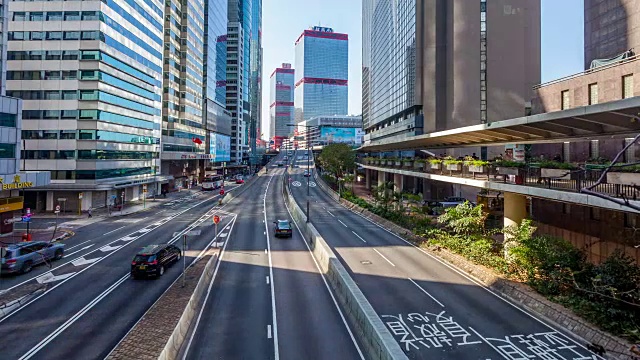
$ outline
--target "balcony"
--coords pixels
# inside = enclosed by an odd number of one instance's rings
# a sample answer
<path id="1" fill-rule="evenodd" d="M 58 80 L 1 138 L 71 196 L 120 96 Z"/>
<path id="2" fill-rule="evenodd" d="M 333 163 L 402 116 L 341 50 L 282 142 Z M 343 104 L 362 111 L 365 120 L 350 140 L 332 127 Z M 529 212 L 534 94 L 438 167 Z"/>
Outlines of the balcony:
<path id="1" fill-rule="evenodd" d="M 640 172 L 621 172 L 624 167 L 617 167 L 608 172 L 601 183 L 597 182 L 604 173 L 605 165 L 590 164 L 553 166 L 553 162 L 539 163 L 491 162 L 450 160 L 379 159 L 368 158 L 360 160 L 360 165 L 367 169 L 418 177 L 439 181 L 500 191 L 505 191 L 558 201 L 601 207 L 616 210 L 630 211 L 628 207 L 623 207 L 618 203 L 585 193 L 581 190 L 594 186 L 590 191 L 612 197 L 621 202 L 628 201 L 635 205 L 640 205 Z M 637 170 L 636 166 L 628 169 Z"/>

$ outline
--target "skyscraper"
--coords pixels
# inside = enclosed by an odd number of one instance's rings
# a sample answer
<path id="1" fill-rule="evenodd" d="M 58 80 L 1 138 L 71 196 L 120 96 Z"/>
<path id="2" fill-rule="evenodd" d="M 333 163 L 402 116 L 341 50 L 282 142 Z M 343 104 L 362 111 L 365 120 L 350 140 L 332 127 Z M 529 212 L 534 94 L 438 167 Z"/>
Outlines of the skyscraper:
<path id="1" fill-rule="evenodd" d="M 205 17 L 204 30 L 205 34 L 204 43 L 204 81 L 203 92 L 204 101 L 203 116 L 208 138 L 206 143 L 208 159 L 202 163 L 205 167 L 218 165 L 222 162 L 230 162 L 231 126 L 231 115 L 226 109 L 226 82 L 227 76 L 226 72 L 227 52 L 227 10 L 228 0 L 205 0 Z"/>
<path id="2" fill-rule="evenodd" d="M 457 0 L 410 0 L 398 2 L 363 0 L 363 121 L 366 133 L 365 142 L 396 137 L 401 138 L 436 131 L 523 116 L 528 113 L 533 92 L 532 87 L 540 82 L 540 0 L 518 0 L 479 1 Z"/>
<path id="3" fill-rule="evenodd" d="M 150 194 L 159 191 L 155 185 L 162 182 L 159 157 L 161 129 L 164 2 L 153 0 L 142 6 L 135 2 L 83 2 L 51 1 L 35 3 L 26 1 L 10 1 L 9 8 L 12 17 L 9 23 L 7 65 L 7 94 L 23 99 L 22 136 L 26 144 L 24 165 L 26 170 L 50 171 L 52 181 L 46 192 L 38 193 L 39 203 L 46 203 L 46 210 L 52 211 L 58 198 L 66 198 L 66 209 L 95 207 L 141 198 L 145 184 Z"/>
<path id="4" fill-rule="evenodd" d="M 163 174 L 171 175 L 175 184 L 185 187 L 199 176 L 203 175 L 200 170 L 202 162 L 207 159 L 206 148 L 207 135 L 203 118 L 203 99 L 202 92 L 204 84 L 204 13 L 205 5 L 203 0 L 186 0 L 179 3 L 169 1 L 165 2 L 164 34 L 164 73 L 163 82 L 164 94 L 162 110 L 163 121 L 162 126 L 162 146 Z"/>
<path id="5" fill-rule="evenodd" d="M 287 124 L 293 124 L 294 98 L 294 70 L 289 63 L 283 63 L 281 67 L 275 69 L 270 76 L 270 136 L 273 141 L 276 148 L 281 146 L 283 138 L 287 138 L 293 134 L 293 128 Z"/>
<path id="6" fill-rule="evenodd" d="M 258 131 L 261 121 L 262 78 L 262 45 L 261 40 L 262 18 L 262 0 L 252 0 L 252 14 L 251 37 L 251 47 L 250 60 L 251 64 L 250 71 L 250 122 L 248 128 L 249 132 L 248 136 L 249 148 L 254 155 L 256 151 L 256 144 L 261 135 Z"/>
<path id="7" fill-rule="evenodd" d="M 332 28 L 315 26 L 310 29 L 304 30 L 295 43 L 295 66 L 297 70 L 295 74 L 295 117 L 296 123 L 307 120 L 313 117 L 331 115 L 346 115 L 348 110 L 348 35 L 334 32 Z"/>

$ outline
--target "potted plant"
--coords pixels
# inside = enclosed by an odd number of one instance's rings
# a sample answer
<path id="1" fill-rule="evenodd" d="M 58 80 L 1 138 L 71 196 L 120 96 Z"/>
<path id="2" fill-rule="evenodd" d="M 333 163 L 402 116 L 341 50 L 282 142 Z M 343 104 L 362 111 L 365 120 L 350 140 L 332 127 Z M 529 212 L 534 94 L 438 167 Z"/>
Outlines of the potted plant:
<path id="1" fill-rule="evenodd" d="M 409 158 L 402 160 L 403 167 L 409 167 L 409 168 L 413 167 L 414 160 Z"/>
<path id="2" fill-rule="evenodd" d="M 414 160 L 413 165 L 414 169 L 418 170 L 422 170 L 423 169 L 425 164 L 425 160 L 423 159 L 417 158 L 419 159 Z"/>
<path id="3" fill-rule="evenodd" d="M 393 165 L 395 161 L 395 159 L 391 158 L 387 158 L 386 161 L 386 165 L 389 166 L 393 166 Z"/>
<path id="4" fill-rule="evenodd" d="M 430 165 L 430 169 L 435 170 L 441 170 L 443 160 L 434 158 L 430 159 L 428 161 Z"/>
<path id="5" fill-rule="evenodd" d="M 397 167 L 401 167 L 402 163 L 402 159 L 396 158 L 398 159 L 395 159 L 393 164 Z"/>
<path id="6" fill-rule="evenodd" d="M 448 157 L 444 159 L 443 163 L 448 171 L 462 171 L 462 165 L 463 161 L 461 160 L 453 159 L 452 157 Z"/>
<path id="7" fill-rule="evenodd" d="M 515 176 L 519 175 L 519 169 L 524 167 L 527 165 L 523 162 L 512 161 L 506 160 L 497 160 L 494 164 L 497 168 L 498 174 L 503 175 L 515 175 Z"/>
<path id="8" fill-rule="evenodd" d="M 570 172 L 578 168 L 574 165 L 569 163 L 560 162 L 556 161 L 543 161 L 537 164 L 541 169 L 541 178 L 553 178 L 566 180 L 570 180 L 571 176 Z"/>
<path id="9" fill-rule="evenodd" d="M 467 157 L 464 161 L 464 165 L 468 167 L 469 172 L 474 173 L 484 173 L 485 171 L 485 167 L 489 164 L 488 161 L 478 160 L 474 159 L 471 157 Z"/>
<path id="10" fill-rule="evenodd" d="M 640 185 L 640 166 L 634 165 L 625 166 L 625 164 L 615 164 L 607 174 L 607 183 L 611 184 L 624 185 L 631 185 L 633 186 Z"/>

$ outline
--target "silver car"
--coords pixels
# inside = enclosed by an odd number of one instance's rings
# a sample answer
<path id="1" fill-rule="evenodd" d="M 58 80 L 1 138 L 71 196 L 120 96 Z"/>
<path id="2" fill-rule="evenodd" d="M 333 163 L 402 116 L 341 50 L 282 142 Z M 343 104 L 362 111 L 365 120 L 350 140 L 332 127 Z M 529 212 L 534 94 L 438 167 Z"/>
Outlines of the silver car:
<path id="1" fill-rule="evenodd" d="M 34 266 L 52 260 L 58 260 L 62 258 L 64 254 L 64 244 L 58 243 L 51 243 L 43 241 L 36 241 L 32 242 L 26 242 L 10 245 L 5 248 L 0 248 L 1 260 L 1 271 L 3 274 L 10 273 L 29 273 Z"/>

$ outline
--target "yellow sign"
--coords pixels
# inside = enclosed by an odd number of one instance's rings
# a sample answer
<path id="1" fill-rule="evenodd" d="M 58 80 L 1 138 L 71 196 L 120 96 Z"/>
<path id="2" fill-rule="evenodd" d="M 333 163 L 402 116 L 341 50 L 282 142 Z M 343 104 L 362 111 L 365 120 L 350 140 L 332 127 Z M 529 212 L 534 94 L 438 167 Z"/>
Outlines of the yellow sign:
<path id="1" fill-rule="evenodd" d="M 31 182 L 21 182 L 21 179 L 19 175 L 15 175 L 13 179 L 14 181 L 13 183 L 9 183 L 9 184 L 4 183 L 4 178 L 0 177 L 0 183 L 2 190 L 11 190 L 27 188 L 33 187 L 33 183 Z"/>
<path id="2" fill-rule="evenodd" d="M 21 210 L 23 207 L 23 202 L 15 202 L 17 203 L 1 204 L 0 205 L 0 213 L 6 212 L 13 211 Z"/>

